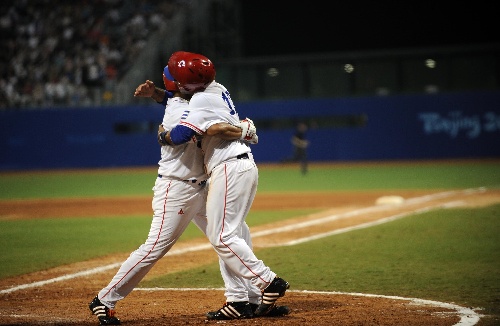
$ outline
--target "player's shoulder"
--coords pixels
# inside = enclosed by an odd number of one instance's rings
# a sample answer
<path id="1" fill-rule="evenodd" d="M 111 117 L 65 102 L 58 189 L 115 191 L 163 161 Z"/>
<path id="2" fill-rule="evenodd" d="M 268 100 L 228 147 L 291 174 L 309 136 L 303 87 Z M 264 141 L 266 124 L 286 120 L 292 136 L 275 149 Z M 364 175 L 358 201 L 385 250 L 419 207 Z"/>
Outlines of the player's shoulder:
<path id="1" fill-rule="evenodd" d="M 183 98 L 179 97 L 174 97 L 169 99 L 168 98 L 167 105 L 173 106 L 176 105 L 185 105 L 189 104 L 189 101 Z"/>
<path id="2" fill-rule="evenodd" d="M 213 81 L 213 82 L 209 84 L 207 88 L 205 90 L 194 94 L 193 96 L 197 96 L 201 95 L 202 96 L 219 95 L 222 93 L 227 91 L 226 87 L 223 85 L 215 81 Z"/>
<path id="3" fill-rule="evenodd" d="M 213 103 L 213 101 L 222 100 L 222 95 L 225 91 L 221 88 L 215 87 L 210 87 L 204 90 L 205 91 L 195 93 L 192 97 L 190 101 L 190 104 L 199 103 Z"/>
<path id="4" fill-rule="evenodd" d="M 215 88 L 225 91 L 227 91 L 227 88 L 222 84 L 215 81 L 214 81 L 208 86 L 213 86 Z"/>

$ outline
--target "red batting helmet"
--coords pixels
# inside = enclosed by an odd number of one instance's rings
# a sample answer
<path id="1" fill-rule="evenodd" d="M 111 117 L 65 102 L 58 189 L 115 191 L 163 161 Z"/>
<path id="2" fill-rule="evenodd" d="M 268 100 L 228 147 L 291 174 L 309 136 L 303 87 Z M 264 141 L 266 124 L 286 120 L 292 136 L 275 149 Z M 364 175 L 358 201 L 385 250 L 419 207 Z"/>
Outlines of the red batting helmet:
<path id="1" fill-rule="evenodd" d="M 177 83 L 178 86 L 181 92 L 187 94 L 191 94 L 206 89 L 211 82 L 214 81 L 216 72 L 213 63 L 206 57 L 200 54 L 193 53 L 189 52 L 180 51 L 173 53 L 168 62 L 168 71 Z"/>

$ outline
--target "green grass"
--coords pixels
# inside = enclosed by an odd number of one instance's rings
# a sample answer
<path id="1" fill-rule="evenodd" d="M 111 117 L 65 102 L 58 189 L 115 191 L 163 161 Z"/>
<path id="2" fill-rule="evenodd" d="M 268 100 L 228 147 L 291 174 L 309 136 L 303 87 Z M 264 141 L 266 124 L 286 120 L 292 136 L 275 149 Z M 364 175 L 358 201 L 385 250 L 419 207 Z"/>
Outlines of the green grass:
<path id="1" fill-rule="evenodd" d="M 122 251 L 132 251 L 145 240 L 151 219 L 142 217 L 106 217 L 97 221 L 95 218 L 47 219 L 14 220 L 0 221 L 0 247 L 9 248 L 13 250 L 3 250 L 0 260 L 0 278 L 23 274 L 74 262 L 81 261 Z M 111 233 L 107 232 L 107 230 L 115 230 Z"/>
<path id="2" fill-rule="evenodd" d="M 481 186 L 496 188 L 500 187 L 500 161 L 451 161 L 446 164 L 435 164 L 431 162 L 392 164 L 376 164 L 368 166 L 362 164 L 319 166 L 312 166 L 308 174 L 303 177 L 297 166 L 267 166 L 259 167 L 259 192 L 291 191 L 295 192 L 304 191 L 364 190 L 377 189 L 445 189 L 472 188 Z M 152 195 L 151 189 L 157 174 L 157 167 L 132 170 L 120 169 L 116 170 L 104 169 L 89 170 L 84 174 L 73 173 L 69 171 L 48 173 L 0 173 L 0 199 L 31 198 L 114 196 L 143 195 Z"/>
<path id="3" fill-rule="evenodd" d="M 152 189 L 157 173 L 157 169 L 153 168 L 141 169 L 131 172 L 123 169 L 113 170 L 89 170 L 82 173 L 71 173 L 71 171 L 55 171 L 51 173 L 46 172 L 38 173 L 29 172 L 19 173 L 6 173 L 0 174 L 0 199 L 50 198 L 59 197 L 59 198 L 78 197 L 122 196 L 137 195 L 152 195 Z"/>
<path id="4" fill-rule="evenodd" d="M 443 164 L 415 163 L 392 164 L 384 165 L 380 164 L 370 165 L 357 164 L 334 166 L 319 166 L 311 168 L 306 176 L 301 175 L 298 166 L 293 166 L 277 169 L 259 168 L 259 190 L 264 192 L 273 191 L 318 191 L 353 190 L 392 189 L 444 189 L 473 188 L 481 186 L 496 188 L 500 187 L 500 161 L 470 162 L 463 161 L 452 163 Z"/>
<path id="5" fill-rule="evenodd" d="M 94 218 L 67 218 L 16 220 L 0 220 L 0 247 L 14 249 L 16 250 L 4 250 L 0 258 L 0 279 L 76 262 L 120 252 L 126 253 L 134 250 L 145 241 L 151 224 L 151 216 L 120 216 L 102 218 L 98 220 Z M 288 210 L 267 212 L 263 211 L 253 212 L 246 218 L 250 227 L 312 213 L 318 210 Z M 181 242 L 196 238 L 204 237 L 203 233 L 191 223 L 178 241 Z M 102 236 L 105 230 L 114 230 L 112 238 L 107 231 L 106 236 Z"/>

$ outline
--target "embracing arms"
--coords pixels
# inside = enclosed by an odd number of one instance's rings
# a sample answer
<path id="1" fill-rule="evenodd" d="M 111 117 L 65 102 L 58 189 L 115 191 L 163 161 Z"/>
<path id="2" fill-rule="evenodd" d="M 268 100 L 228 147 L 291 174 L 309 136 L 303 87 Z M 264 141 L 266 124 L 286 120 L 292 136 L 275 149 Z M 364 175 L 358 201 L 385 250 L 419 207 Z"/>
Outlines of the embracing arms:
<path id="1" fill-rule="evenodd" d="M 258 137 L 256 133 L 256 128 L 252 120 L 245 118 L 247 119 L 241 120 L 239 124 L 235 126 L 225 122 L 220 122 L 209 127 L 204 135 L 215 136 L 227 140 L 235 140 L 240 139 L 252 144 L 258 144 Z M 158 142 L 162 145 L 178 145 L 187 142 L 195 135 L 195 131 L 187 127 L 180 125 L 175 126 L 171 131 L 167 131 L 160 125 L 158 132 Z"/>
<path id="2" fill-rule="evenodd" d="M 237 125 L 232 125 L 228 123 L 222 122 L 210 126 L 205 133 L 205 135 L 218 137 L 225 140 L 235 140 L 240 139 L 252 144 L 257 144 L 258 142 L 255 125 L 251 119 L 246 118 Z M 181 97 L 186 98 L 179 92 L 172 92 L 156 87 L 152 81 L 146 79 L 146 82 L 138 86 L 134 93 L 134 97 L 150 97 L 159 104 L 166 105 L 169 98 L 176 97 Z M 179 125 L 172 129 L 172 133 L 168 132 L 160 125 L 158 132 L 158 142 L 162 145 L 178 145 L 188 141 L 196 134 L 193 130 L 185 126 Z"/>

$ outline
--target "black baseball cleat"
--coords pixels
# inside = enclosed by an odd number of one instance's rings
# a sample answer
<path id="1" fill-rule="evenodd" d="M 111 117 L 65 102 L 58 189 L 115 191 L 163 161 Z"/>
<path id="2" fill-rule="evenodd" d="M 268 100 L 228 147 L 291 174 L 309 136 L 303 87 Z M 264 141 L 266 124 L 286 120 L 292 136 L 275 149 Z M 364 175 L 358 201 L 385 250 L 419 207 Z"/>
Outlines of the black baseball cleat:
<path id="1" fill-rule="evenodd" d="M 262 302 L 257 308 L 254 313 L 257 316 L 264 316 L 268 314 L 273 308 L 278 298 L 284 296 L 286 291 L 289 287 L 289 283 L 285 281 L 285 280 L 281 278 L 276 276 L 266 289 L 264 289 L 262 298 Z"/>
<path id="2" fill-rule="evenodd" d="M 207 312 L 206 316 L 208 320 L 222 320 L 243 319 L 249 319 L 254 317 L 252 307 L 249 302 L 227 302 L 217 311 Z"/>
<path id="3" fill-rule="evenodd" d="M 254 317 L 262 317 L 264 316 L 267 317 L 281 317 L 287 315 L 291 312 L 291 309 L 287 306 L 282 306 L 274 305 L 267 314 Z M 250 303 L 251 306 L 254 313 L 259 306 L 259 304 L 254 304 Z"/>
<path id="4" fill-rule="evenodd" d="M 119 319 L 118 318 L 114 316 L 115 312 L 114 310 L 110 309 L 103 304 L 101 302 L 97 296 L 89 303 L 89 309 L 91 310 L 92 314 L 97 316 L 98 319 L 100 324 L 98 325 L 119 325 L 121 324 Z"/>

